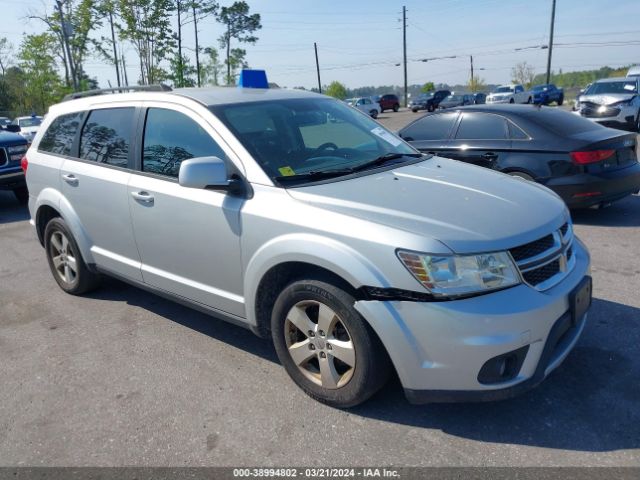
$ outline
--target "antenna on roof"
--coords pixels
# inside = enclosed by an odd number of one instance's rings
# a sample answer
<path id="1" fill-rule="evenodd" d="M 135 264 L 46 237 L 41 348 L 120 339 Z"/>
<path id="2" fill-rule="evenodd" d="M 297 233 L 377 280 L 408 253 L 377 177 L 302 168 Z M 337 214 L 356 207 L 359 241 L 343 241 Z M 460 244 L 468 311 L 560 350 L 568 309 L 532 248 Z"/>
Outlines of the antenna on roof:
<path id="1" fill-rule="evenodd" d="M 97 89 L 81 92 L 77 92 L 66 95 L 63 99 L 63 102 L 76 99 L 107 94 L 134 92 L 142 91 L 153 92 L 172 91 L 172 87 L 162 84 L 156 85 L 132 86 L 115 87 L 113 88 Z"/>

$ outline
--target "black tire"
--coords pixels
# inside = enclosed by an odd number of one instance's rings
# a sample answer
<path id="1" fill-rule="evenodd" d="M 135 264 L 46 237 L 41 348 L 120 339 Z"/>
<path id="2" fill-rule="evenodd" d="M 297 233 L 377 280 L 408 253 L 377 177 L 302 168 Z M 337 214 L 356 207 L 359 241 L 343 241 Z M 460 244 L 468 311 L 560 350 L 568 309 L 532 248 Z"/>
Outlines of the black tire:
<path id="1" fill-rule="evenodd" d="M 88 269 L 81 255 L 77 244 L 71 232 L 62 218 L 57 217 L 50 220 L 46 226 L 44 236 L 46 256 L 53 276 L 61 289 L 70 294 L 75 295 L 86 293 L 96 288 L 100 282 L 100 276 L 88 270 Z M 55 240 L 53 240 L 54 235 L 58 240 L 61 234 L 67 241 L 66 253 L 64 255 L 65 263 L 70 258 L 74 259 L 75 271 L 75 275 L 71 280 L 63 278 L 64 275 L 60 272 L 54 263 L 54 257 L 59 258 Z"/>
<path id="2" fill-rule="evenodd" d="M 393 107 L 393 111 L 396 112 L 398 112 L 400 107 L 399 104 L 395 104 Z"/>
<path id="3" fill-rule="evenodd" d="M 412 109 L 413 114 L 414 113 L 417 113 L 418 111 L 418 109 Z"/>
<path id="4" fill-rule="evenodd" d="M 560 96 L 557 102 L 558 107 L 559 106 L 562 106 L 564 102 L 564 97 L 562 96 Z"/>
<path id="5" fill-rule="evenodd" d="M 377 119 L 378 115 L 378 110 L 375 109 L 370 111 L 370 115 L 373 119 Z"/>
<path id="6" fill-rule="evenodd" d="M 509 102 L 510 104 L 514 104 L 515 102 L 515 101 L 512 97 Z"/>
<path id="7" fill-rule="evenodd" d="M 640 110 L 639 112 L 636 121 L 636 132 L 640 134 Z"/>
<path id="8" fill-rule="evenodd" d="M 22 186 L 24 187 L 20 187 L 13 190 L 14 195 L 19 203 L 23 205 L 28 203 L 29 198 L 29 194 L 28 190 L 26 186 Z"/>
<path id="9" fill-rule="evenodd" d="M 531 104 L 532 103 L 532 99 L 530 96 L 527 101 L 527 104 Z"/>
<path id="10" fill-rule="evenodd" d="M 428 112 L 432 112 L 435 111 L 435 106 L 433 104 L 429 104 L 427 108 Z"/>
<path id="11" fill-rule="evenodd" d="M 382 344 L 371 328 L 353 307 L 355 300 L 349 293 L 327 282 L 313 279 L 297 280 L 288 285 L 279 295 L 274 305 L 271 321 L 273 342 L 279 359 L 292 380 L 307 394 L 320 402 L 339 408 L 349 408 L 364 402 L 380 389 L 387 381 L 391 370 L 390 361 Z M 297 308 L 304 308 L 305 315 L 304 319 L 313 322 L 315 308 L 315 322 L 318 323 L 320 303 L 333 311 L 332 323 L 344 328 L 353 348 L 354 366 L 344 374 L 348 379 L 342 384 L 336 383 L 337 387 L 329 388 L 322 385 L 322 377 L 320 369 L 321 356 L 332 363 L 334 372 L 340 367 L 349 366 L 340 362 L 337 356 L 332 355 L 329 339 L 324 346 L 313 347 L 307 344 L 321 340 L 321 330 L 316 329 L 317 336 L 305 333 L 301 335 L 301 330 L 291 327 L 291 322 L 287 319 L 290 312 Z M 306 341 L 309 351 L 308 358 L 300 368 L 293 359 L 289 351 L 288 341 L 293 345 L 300 341 Z M 316 369 L 319 377 L 312 380 L 310 370 Z M 291 340 L 292 333 L 301 339 Z M 331 334 L 327 332 L 323 338 L 328 339 Z M 299 307 L 307 303 L 311 306 Z"/>
<path id="12" fill-rule="evenodd" d="M 384 113 L 385 110 L 382 108 L 380 109 L 380 113 Z"/>

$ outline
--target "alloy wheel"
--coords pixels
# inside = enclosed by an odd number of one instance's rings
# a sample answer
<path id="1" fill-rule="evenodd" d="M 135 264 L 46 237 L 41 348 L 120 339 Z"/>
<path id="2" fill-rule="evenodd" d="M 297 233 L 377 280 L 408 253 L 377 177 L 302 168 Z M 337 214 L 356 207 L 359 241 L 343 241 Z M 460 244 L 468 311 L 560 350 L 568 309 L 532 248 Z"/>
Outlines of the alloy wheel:
<path id="1" fill-rule="evenodd" d="M 75 253 L 72 248 L 69 240 L 63 232 L 57 230 L 51 235 L 50 244 L 50 251 L 51 257 L 56 273 L 62 281 L 68 284 L 72 284 L 76 280 L 77 276 L 78 267 Z"/>
<path id="2" fill-rule="evenodd" d="M 334 310 L 325 304 L 314 300 L 307 300 L 296 303 L 289 311 L 286 317 L 284 333 L 286 345 L 288 352 L 295 364 L 304 376 L 317 385 L 329 389 L 337 389 L 347 384 L 352 378 L 356 363 L 356 353 L 351 336 L 345 325 Z"/>

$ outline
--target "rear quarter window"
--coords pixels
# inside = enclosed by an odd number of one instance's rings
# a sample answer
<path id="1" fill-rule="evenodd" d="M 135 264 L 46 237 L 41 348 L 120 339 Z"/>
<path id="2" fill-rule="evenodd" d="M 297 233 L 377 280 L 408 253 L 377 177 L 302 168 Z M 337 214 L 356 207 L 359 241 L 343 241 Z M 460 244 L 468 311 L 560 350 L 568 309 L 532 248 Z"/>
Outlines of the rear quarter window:
<path id="1" fill-rule="evenodd" d="M 48 153 L 59 155 L 70 156 L 72 146 L 83 116 L 83 112 L 77 112 L 75 113 L 61 115 L 52 121 L 52 122 L 43 136 L 38 146 L 38 151 Z"/>

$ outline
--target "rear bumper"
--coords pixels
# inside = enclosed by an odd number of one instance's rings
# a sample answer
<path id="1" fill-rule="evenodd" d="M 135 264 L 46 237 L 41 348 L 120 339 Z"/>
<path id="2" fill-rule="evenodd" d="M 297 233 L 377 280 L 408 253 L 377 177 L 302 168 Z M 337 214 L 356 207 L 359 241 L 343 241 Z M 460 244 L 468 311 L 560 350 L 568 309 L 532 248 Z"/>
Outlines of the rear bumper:
<path id="1" fill-rule="evenodd" d="M 431 402 L 494 400 L 510 397 L 537 385 L 565 359 L 577 341 L 584 327 L 586 315 L 571 325 L 570 295 L 589 273 L 590 256 L 577 237 L 573 245 L 576 261 L 574 268 L 560 284 L 541 292 L 524 284 L 505 290 L 467 299 L 439 302 L 381 301 L 357 301 L 355 307 L 371 325 L 385 346 L 410 401 L 418 403 Z M 486 382 L 483 374 L 486 366 L 498 357 L 505 357 L 517 354 L 518 360 L 510 375 L 494 377 Z"/>
<path id="2" fill-rule="evenodd" d="M 550 179 L 545 185 L 559 195 L 570 208 L 586 208 L 619 200 L 640 190 L 640 163 L 636 162 L 630 166 L 595 175 L 589 174 L 581 174 Z"/>
<path id="3" fill-rule="evenodd" d="M 26 182 L 25 178 L 24 173 L 19 167 L 17 170 L 15 169 L 6 172 L 0 170 L 0 189 L 10 189 L 10 190 L 26 186 Z"/>

